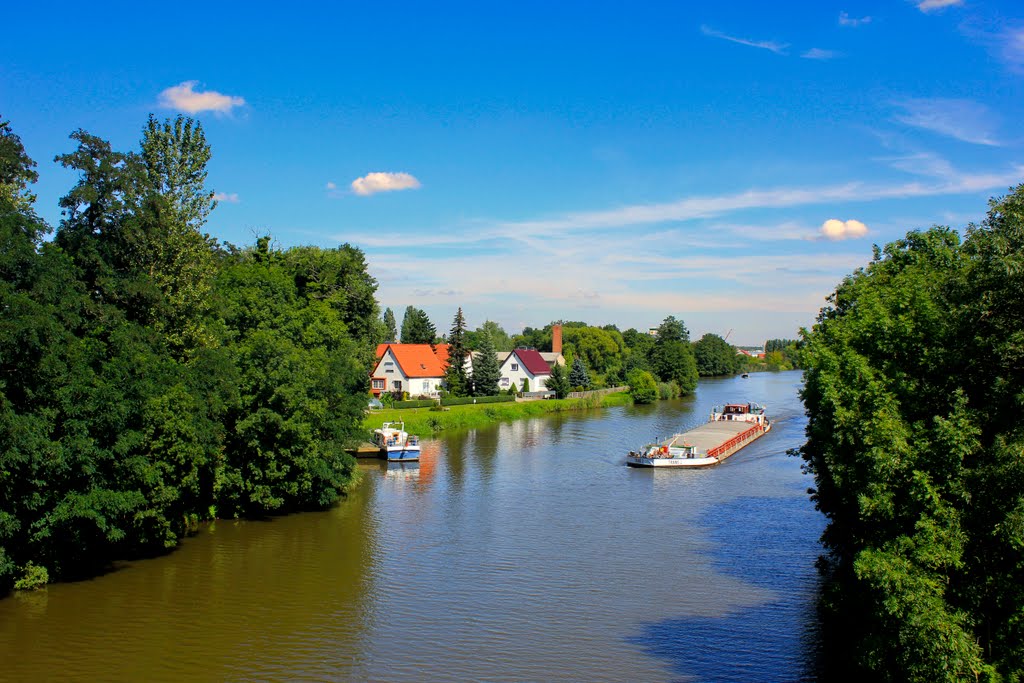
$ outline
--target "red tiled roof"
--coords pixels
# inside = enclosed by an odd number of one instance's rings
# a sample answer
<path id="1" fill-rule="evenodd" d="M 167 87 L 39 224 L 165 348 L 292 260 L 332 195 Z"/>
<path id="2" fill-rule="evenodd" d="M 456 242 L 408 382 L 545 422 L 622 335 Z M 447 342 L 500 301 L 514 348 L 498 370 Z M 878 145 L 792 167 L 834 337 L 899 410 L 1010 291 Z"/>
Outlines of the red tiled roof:
<path id="1" fill-rule="evenodd" d="M 545 375 L 550 375 L 551 371 L 550 365 L 547 363 L 538 351 L 530 349 L 515 349 L 513 352 L 519 359 L 524 367 L 534 376 Z"/>
<path id="2" fill-rule="evenodd" d="M 404 344 L 395 343 L 379 345 L 377 350 L 378 358 L 382 358 L 389 348 L 403 372 L 408 378 L 439 377 L 443 376 L 445 365 L 448 359 L 448 344 L 436 344 L 433 348 L 428 344 Z"/>

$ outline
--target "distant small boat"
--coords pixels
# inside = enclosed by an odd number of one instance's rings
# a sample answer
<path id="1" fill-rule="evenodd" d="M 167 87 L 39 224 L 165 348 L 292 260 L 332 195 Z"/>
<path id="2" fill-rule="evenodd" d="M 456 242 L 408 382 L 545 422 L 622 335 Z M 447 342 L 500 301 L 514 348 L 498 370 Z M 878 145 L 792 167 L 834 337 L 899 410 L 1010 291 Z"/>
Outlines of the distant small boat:
<path id="1" fill-rule="evenodd" d="M 740 376 L 743 378 L 748 378 L 749 376 L 749 374 L 748 373 L 744 373 Z"/>
<path id="2" fill-rule="evenodd" d="M 408 434 L 404 429 L 404 422 L 384 422 L 382 428 L 374 430 L 374 443 L 378 446 L 389 462 L 410 462 L 419 460 L 420 452 L 420 444 L 418 436 Z"/>

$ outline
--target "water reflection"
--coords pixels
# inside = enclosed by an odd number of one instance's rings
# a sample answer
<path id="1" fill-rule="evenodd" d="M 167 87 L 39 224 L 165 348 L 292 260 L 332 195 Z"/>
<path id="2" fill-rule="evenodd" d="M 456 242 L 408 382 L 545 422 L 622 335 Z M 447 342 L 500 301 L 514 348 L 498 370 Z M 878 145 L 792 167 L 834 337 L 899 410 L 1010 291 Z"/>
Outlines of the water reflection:
<path id="1" fill-rule="evenodd" d="M 14 680 L 81 679 L 106 680 L 358 680 L 411 681 L 518 680 L 665 681 L 694 676 L 706 680 L 799 680 L 807 676 L 805 630 L 813 621 L 814 568 L 820 521 L 807 500 L 799 462 L 784 453 L 802 439 L 802 413 L 795 394 L 798 373 L 702 382 L 696 398 L 528 420 L 423 441 L 419 467 L 360 461 L 363 484 L 331 511 L 257 522 L 219 522 L 166 557 L 132 564 L 94 581 L 52 587 L 40 597 L 0 601 L 0 674 Z M 716 468 L 699 472 L 637 470 L 624 465 L 629 448 L 704 420 L 711 405 L 737 399 L 764 402 L 778 419 L 772 432 Z"/>

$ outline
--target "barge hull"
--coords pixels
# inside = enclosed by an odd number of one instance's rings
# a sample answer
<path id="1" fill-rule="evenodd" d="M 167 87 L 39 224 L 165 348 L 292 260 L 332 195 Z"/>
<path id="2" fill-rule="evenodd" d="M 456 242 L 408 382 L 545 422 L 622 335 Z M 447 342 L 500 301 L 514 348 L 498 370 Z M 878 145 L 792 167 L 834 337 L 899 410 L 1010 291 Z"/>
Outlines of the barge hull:
<path id="1" fill-rule="evenodd" d="M 654 458 L 642 456 L 631 456 L 627 458 L 627 465 L 638 467 L 654 467 L 695 468 L 710 467 L 718 464 L 767 432 L 770 427 L 741 420 L 719 420 L 703 424 L 687 432 L 675 435 L 660 444 L 669 447 L 680 442 L 695 446 L 698 457 L 690 458 Z"/>

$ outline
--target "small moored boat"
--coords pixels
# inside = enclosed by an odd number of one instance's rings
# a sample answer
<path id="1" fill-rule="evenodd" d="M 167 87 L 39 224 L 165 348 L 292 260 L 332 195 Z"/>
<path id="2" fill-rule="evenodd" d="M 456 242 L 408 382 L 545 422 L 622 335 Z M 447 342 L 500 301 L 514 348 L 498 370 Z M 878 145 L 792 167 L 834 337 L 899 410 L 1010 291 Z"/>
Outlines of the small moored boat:
<path id="1" fill-rule="evenodd" d="M 404 429 L 404 422 L 384 422 L 382 428 L 374 430 L 374 443 L 378 446 L 389 462 L 403 462 L 418 461 L 420 454 L 420 444 L 418 436 L 408 434 Z"/>

